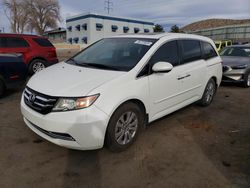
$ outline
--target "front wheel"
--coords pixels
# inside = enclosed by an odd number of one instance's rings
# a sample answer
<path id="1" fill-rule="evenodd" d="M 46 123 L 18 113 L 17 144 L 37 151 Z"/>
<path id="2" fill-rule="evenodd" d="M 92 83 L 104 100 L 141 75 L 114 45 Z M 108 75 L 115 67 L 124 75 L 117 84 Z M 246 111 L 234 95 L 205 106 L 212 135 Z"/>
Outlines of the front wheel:
<path id="1" fill-rule="evenodd" d="M 122 151 L 129 147 L 136 139 L 137 136 L 139 131 L 143 124 L 144 120 L 144 115 L 138 105 L 137 105 L 133 103 L 126 103 L 120 107 L 116 110 L 112 116 L 108 125 L 107 131 L 106 134 L 106 144 L 108 148 L 112 151 Z"/>
<path id="2" fill-rule="evenodd" d="M 211 78 L 208 82 L 206 86 L 205 90 L 201 99 L 199 102 L 200 105 L 203 106 L 207 106 L 211 104 L 215 95 L 216 91 L 216 86 L 215 81 Z"/>
<path id="3" fill-rule="evenodd" d="M 32 74 L 36 73 L 46 68 L 46 61 L 40 59 L 36 59 L 32 61 L 29 66 L 29 73 Z"/>
<path id="4" fill-rule="evenodd" d="M 249 88 L 250 86 L 250 71 L 248 71 L 244 76 L 244 80 L 243 85 L 245 88 Z"/>

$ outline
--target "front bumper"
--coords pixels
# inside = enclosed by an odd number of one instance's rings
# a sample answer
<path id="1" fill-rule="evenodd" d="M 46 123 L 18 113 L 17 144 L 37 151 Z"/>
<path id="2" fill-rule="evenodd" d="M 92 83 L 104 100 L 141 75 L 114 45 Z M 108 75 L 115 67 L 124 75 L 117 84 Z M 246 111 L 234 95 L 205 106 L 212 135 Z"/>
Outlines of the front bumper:
<path id="1" fill-rule="evenodd" d="M 106 130 L 107 124 L 108 126 L 109 117 L 103 112 L 95 106 L 93 105 L 90 107 L 85 109 L 65 112 L 53 112 L 46 115 L 43 115 L 33 110 L 26 105 L 22 96 L 21 105 L 21 110 L 24 120 L 24 121 L 29 128 L 40 136 L 53 143 L 61 146 L 73 149 L 86 150 L 97 149 L 103 147 Z M 73 139 L 65 139 L 59 135 L 66 136 Z"/>
<path id="2" fill-rule="evenodd" d="M 245 69 L 232 69 L 231 67 L 227 67 L 227 69 L 224 69 L 222 81 L 225 82 L 243 82 L 244 80 L 243 75 L 244 77 L 245 71 Z"/>

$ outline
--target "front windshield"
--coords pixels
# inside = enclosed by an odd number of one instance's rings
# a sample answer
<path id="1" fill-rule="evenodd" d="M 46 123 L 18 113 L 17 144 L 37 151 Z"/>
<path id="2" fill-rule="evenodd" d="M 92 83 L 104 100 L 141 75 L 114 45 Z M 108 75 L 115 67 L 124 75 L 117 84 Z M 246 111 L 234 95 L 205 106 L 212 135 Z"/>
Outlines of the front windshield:
<path id="1" fill-rule="evenodd" d="M 78 54 L 74 57 L 68 60 L 68 63 L 72 63 L 80 66 L 84 66 L 92 68 L 107 69 L 111 70 L 124 71 L 128 71 L 135 67 L 140 60 L 151 47 L 156 40 L 155 39 L 131 38 L 109 38 L 107 39 L 103 39 L 94 44 Z"/>
<path id="2" fill-rule="evenodd" d="M 246 57 L 250 57 L 250 47 L 226 47 L 228 48 L 224 48 L 220 54 L 222 56 L 233 56 Z"/>

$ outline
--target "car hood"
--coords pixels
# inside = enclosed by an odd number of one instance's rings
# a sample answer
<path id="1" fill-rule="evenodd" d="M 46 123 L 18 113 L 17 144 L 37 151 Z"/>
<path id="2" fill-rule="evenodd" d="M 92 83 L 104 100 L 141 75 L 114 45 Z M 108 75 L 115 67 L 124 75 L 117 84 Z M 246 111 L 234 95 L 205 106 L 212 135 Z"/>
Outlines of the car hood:
<path id="1" fill-rule="evenodd" d="M 249 67 L 250 65 L 250 57 L 241 57 L 225 56 L 221 56 L 222 60 L 223 60 L 223 64 L 229 66 L 233 66 L 247 64 Z"/>
<path id="2" fill-rule="evenodd" d="M 47 68 L 40 72 L 35 74 L 28 82 L 27 86 L 36 91 L 44 94 L 52 96 L 71 97 L 75 97 L 86 96 L 89 92 L 103 84 L 124 74 L 126 72 L 96 69 L 83 67 L 72 65 L 62 62 Z"/>

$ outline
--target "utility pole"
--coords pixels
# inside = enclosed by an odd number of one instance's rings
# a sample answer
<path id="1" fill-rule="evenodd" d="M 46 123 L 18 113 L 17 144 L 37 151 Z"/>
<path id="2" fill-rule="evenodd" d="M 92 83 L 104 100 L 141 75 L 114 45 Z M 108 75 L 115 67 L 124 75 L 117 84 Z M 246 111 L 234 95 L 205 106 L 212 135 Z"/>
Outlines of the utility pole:
<path id="1" fill-rule="evenodd" d="M 109 15 L 112 10 L 113 12 L 113 2 L 109 0 L 105 0 L 104 5 L 105 3 L 105 8 L 103 9 L 107 10 L 107 11 Z"/>

